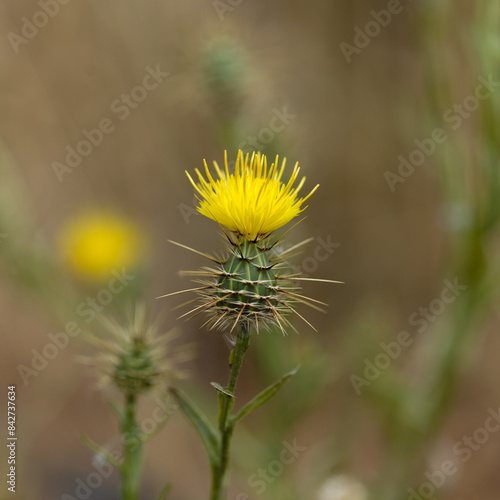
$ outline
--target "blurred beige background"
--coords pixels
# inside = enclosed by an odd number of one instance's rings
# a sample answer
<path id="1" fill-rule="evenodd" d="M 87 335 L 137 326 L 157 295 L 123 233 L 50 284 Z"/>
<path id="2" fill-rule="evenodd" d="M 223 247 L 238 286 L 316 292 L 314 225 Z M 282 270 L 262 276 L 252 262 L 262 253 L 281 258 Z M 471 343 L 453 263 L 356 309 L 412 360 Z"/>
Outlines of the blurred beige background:
<path id="1" fill-rule="evenodd" d="M 339 47 L 340 42 L 352 42 L 354 26 L 366 23 L 370 9 L 385 9 L 387 1 L 243 1 L 221 13 L 212 1 L 168 2 L 66 2 L 36 35 L 15 47 L 8 33 L 21 33 L 25 15 L 30 21 L 40 9 L 38 2 L 3 0 L 0 5 L 0 137 L 4 156 L 16 173 L 23 215 L 33 223 L 21 235 L 27 246 L 40 244 L 55 256 L 58 231 L 68 219 L 89 207 L 113 208 L 139 224 L 148 242 L 146 300 L 154 311 L 169 310 L 181 302 L 174 299 L 154 300 L 158 295 L 189 287 L 189 279 L 178 276 L 179 269 L 195 269 L 204 264 L 201 258 L 168 243 L 168 238 L 211 253 L 224 247 L 214 223 L 190 212 L 194 195 L 183 171 L 201 167 L 203 159 L 221 161 L 226 146 L 232 158 L 237 150 L 225 141 L 223 121 L 233 114 L 239 116 L 233 144 L 239 144 L 266 128 L 277 111 L 292 117 L 263 150 L 299 162 L 309 187 L 322 185 L 309 202 L 306 220 L 287 236 L 290 244 L 312 236 L 339 244 L 330 257 L 315 264 L 314 276 L 343 280 L 346 285 L 306 285 L 305 293 L 329 303 L 327 314 L 300 310 L 319 329 L 317 334 L 295 321 L 302 335 L 291 334 L 282 341 L 299 345 L 309 335 L 339 363 L 335 383 L 294 432 L 311 449 L 331 436 L 342 436 L 356 445 L 348 469 L 368 482 L 376 476 L 380 442 L 373 416 L 354 393 L 349 377 L 354 367 L 344 355 L 353 326 L 385 332 L 382 340 L 408 328 L 408 316 L 434 299 L 447 275 L 448 236 L 440 220 L 442 200 L 435 173 L 437 159 L 431 158 L 392 194 L 383 173 L 396 168 L 398 155 L 410 152 L 413 139 L 422 135 L 425 69 L 419 29 L 413 6 L 407 6 L 349 65 Z M 6 270 L 0 286 L 0 330 L 3 344 L 0 371 L 3 383 L 18 383 L 18 498 L 57 498 L 74 491 L 75 479 L 91 473 L 90 452 L 79 442 L 78 431 L 83 430 L 99 442 L 108 442 L 118 429 L 102 395 L 95 393 L 85 371 L 73 358 L 83 348 L 75 342 L 25 387 L 19 379 L 17 366 L 30 363 L 32 349 L 45 345 L 48 332 L 61 331 L 61 324 L 37 297 L 9 278 Z M 443 447 L 478 427 L 490 407 L 498 408 L 498 317 L 491 317 L 483 324 L 465 366 L 458 393 L 437 441 Z M 167 478 L 175 481 L 172 499 L 205 498 L 209 473 L 197 438 L 181 416 L 176 414 L 147 450 L 147 496 L 152 498 Z M 500 486 L 497 470 L 500 439 L 494 435 L 451 480 L 439 498 L 497 500 Z M 192 365 L 192 383 L 205 392 L 207 380 L 225 380 L 227 348 L 220 334 L 200 330 L 201 318 L 182 324 L 173 312 L 166 317 L 165 328 L 180 326 L 188 339 L 198 341 L 199 359 Z M 225 99 L 213 93 L 206 69 L 211 48 L 222 40 L 235 47 L 243 68 L 236 94 Z M 107 117 L 114 127 L 81 163 L 59 181 L 52 164 L 65 161 L 68 146 L 75 148 L 83 138 L 82 131 L 94 129 Z M 140 84 L 151 67 L 169 74 L 130 111 L 116 112 L 116 101 Z M 90 498 L 115 498 L 116 472 Z M 309 456 L 293 466 L 306 486 L 315 460 Z M 241 383 L 242 391 L 255 392 L 259 387 L 248 372 Z M 341 431 L 351 418 L 343 407 L 355 413 L 359 427 Z M 296 260 L 298 265 L 311 255 L 317 243 L 312 242 Z M 256 350 L 249 356 L 248 367 L 260 365 Z M 457 5 L 457 19 L 467 17 Z M 264 344 L 265 335 L 254 340 Z"/>

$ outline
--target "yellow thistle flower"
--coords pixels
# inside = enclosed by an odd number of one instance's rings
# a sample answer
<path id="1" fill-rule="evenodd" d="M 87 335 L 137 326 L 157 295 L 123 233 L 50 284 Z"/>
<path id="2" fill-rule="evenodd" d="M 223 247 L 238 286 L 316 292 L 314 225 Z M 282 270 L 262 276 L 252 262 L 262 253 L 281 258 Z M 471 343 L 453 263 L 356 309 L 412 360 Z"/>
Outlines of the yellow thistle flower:
<path id="1" fill-rule="evenodd" d="M 108 278 L 111 271 L 115 269 L 128 268 L 138 264 L 142 251 L 141 236 L 139 230 L 128 220 L 116 214 L 96 211 L 87 213 L 69 221 L 60 233 L 60 249 L 64 260 L 72 272 L 82 277 L 98 281 Z"/>
<path id="2" fill-rule="evenodd" d="M 318 185 L 305 198 L 299 198 L 298 193 L 305 181 L 305 177 L 294 187 L 300 171 L 296 164 L 288 183 L 281 182 L 285 167 L 285 159 L 278 168 L 278 157 L 268 169 L 266 157 L 260 153 L 244 156 L 241 149 L 238 153 L 234 174 L 230 174 L 225 153 L 225 173 L 214 163 L 219 179 L 214 180 L 205 161 L 207 181 L 197 169 L 199 184 L 186 172 L 191 182 L 201 197 L 199 211 L 233 232 L 233 237 L 229 237 L 229 254 L 227 258 L 213 257 L 180 244 L 180 246 L 205 256 L 214 263 L 216 267 L 205 267 L 198 271 L 184 272 L 198 278 L 195 282 L 202 286 L 176 293 L 196 291 L 199 295 L 201 304 L 183 316 L 207 311 L 211 328 L 233 329 L 237 326 L 258 331 L 277 326 L 285 333 L 285 325 L 294 328 L 285 315 L 293 312 L 311 326 L 309 322 L 296 311 L 295 304 L 302 303 L 319 310 L 318 305 L 327 305 L 319 301 L 303 296 L 297 283 L 303 280 L 332 282 L 328 280 L 302 278 L 294 273 L 286 260 L 290 253 L 311 240 L 306 240 L 280 253 L 276 246 L 278 241 L 271 241 L 271 233 L 286 224 L 303 210 L 302 204 L 316 190 Z"/>
<path id="3" fill-rule="evenodd" d="M 195 182 L 187 171 L 186 174 L 200 196 L 199 212 L 224 226 L 229 230 L 251 241 L 259 241 L 286 224 L 306 208 L 301 205 L 317 190 L 318 184 L 304 199 L 297 196 L 305 181 L 305 176 L 300 181 L 297 187 L 293 187 L 301 171 L 296 163 L 290 178 L 286 184 L 281 180 L 285 169 L 286 157 L 279 168 L 278 156 L 268 169 L 266 156 L 258 152 L 245 155 L 240 149 L 238 153 L 234 173 L 230 174 L 227 159 L 227 152 L 225 152 L 225 171 L 221 170 L 215 161 L 214 166 L 219 177 L 216 181 L 212 176 L 205 160 L 206 180 L 197 168 L 196 171 L 200 183 Z"/>

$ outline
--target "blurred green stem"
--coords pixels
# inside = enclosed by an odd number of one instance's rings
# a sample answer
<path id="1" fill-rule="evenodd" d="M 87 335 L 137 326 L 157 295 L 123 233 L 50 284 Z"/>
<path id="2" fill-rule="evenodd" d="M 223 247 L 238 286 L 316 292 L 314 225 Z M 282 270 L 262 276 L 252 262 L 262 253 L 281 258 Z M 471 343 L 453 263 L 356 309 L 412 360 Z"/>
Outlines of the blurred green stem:
<path id="1" fill-rule="evenodd" d="M 219 447 L 219 460 L 215 467 L 212 468 L 212 484 L 210 498 L 212 500 L 224 500 L 225 496 L 225 489 L 226 475 L 229 458 L 229 451 L 230 443 L 235 423 L 235 420 L 230 418 L 230 412 L 234 404 L 234 393 L 243 358 L 250 342 L 250 335 L 247 329 L 241 328 L 237 335 L 236 343 L 230 354 L 229 363 L 231 370 L 228 385 L 224 392 L 219 392 L 219 429 L 221 437 Z"/>
<path id="2" fill-rule="evenodd" d="M 122 425 L 122 436 L 124 440 L 124 459 L 121 471 L 122 479 L 122 500 L 137 500 L 139 496 L 140 481 L 142 465 L 142 442 L 139 427 L 136 420 L 136 408 L 137 404 L 136 395 L 132 393 L 127 393 L 126 398 L 125 411 L 123 416 Z"/>
<path id="3" fill-rule="evenodd" d="M 439 359 L 439 369 L 436 374 L 425 397 L 434 402 L 430 407 L 427 417 L 426 427 L 432 432 L 440 425 L 455 395 L 456 388 L 464 358 L 467 352 L 471 338 L 476 336 L 475 322 L 481 315 L 483 308 L 487 307 L 489 302 L 486 298 L 483 289 L 487 271 L 483 247 L 483 243 L 486 238 L 485 232 L 478 222 L 475 227 L 464 237 L 461 247 L 465 249 L 464 254 L 458 267 L 460 272 L 464 277 L 464 283 L 467 283 L 467 289 L 464 294 L 460 310 L 454 315 L 445 347 Z"/>

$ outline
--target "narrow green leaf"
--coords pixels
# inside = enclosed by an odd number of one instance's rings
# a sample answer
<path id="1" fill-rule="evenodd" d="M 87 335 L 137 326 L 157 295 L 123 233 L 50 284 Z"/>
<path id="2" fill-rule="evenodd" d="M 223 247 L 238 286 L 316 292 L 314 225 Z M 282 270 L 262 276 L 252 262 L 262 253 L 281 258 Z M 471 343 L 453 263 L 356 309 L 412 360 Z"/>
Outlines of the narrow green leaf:
<path id="1" fill-rule="evenodd" d="M 256 396 L 240 409 L 238 413 L 232 417 L 232 424 L 236 423 L 236 422 L 257 409 L 263 405 L 271 399 L 294 374 L 298 371 L 298 366 L 297 368 L 284 375 L 283 377 L 273 384 L 269 386 Z"/>
<path id="2" fill-rule="evenodd" d="M 116 459 L 105 449 L 92 440 L 89 436 L 82 432 L 80 432 L 79 435 L 81 441 L 92 451 L 102 457 L 111 464 L 116 467 L 121 468 L 123 464 L 121 460 Z"/>
<path id="3" fill-rule="evenodd" d="M 221 385 L 216 382 L 210 382 L 210 385 L 215 388 L 215 389 L 221 393 L 222 393 L 232 398 L 236 397 L 221 386 Z"/>
<path id="4" fill-rule="evenodd" d="M 160 493 L 160 494 L 157 498 L 157 500 L 165 500 L 168 496 L 171 491 L 172 487 L 172 483 L 170 482 L 166 484 L 166 485 Z"/>
<path id="5" fill-rule="evenodd" d="M 175 388 L 170 388 L 169 390 L 176 399 L 180 407 L 199 435 L 206 451 L 211 465 L 217 464 L 218 459 L 218 452 L 219 442 L 215 430 L 207 418 L 199 408 L 181 391 Z"/>

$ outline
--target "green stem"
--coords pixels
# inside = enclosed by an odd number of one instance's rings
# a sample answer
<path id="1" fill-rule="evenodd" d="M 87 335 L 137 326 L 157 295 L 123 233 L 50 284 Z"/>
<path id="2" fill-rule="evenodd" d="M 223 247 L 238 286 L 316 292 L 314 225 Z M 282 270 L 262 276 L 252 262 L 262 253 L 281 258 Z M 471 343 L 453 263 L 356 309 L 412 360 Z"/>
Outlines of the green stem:
<path id="1" fill-rule="evenodd" d="M 224 500 L 225 495 L 224 488 L 225 490 L 226 475 L 229 458 L 229 453 L 230 443 L 234 427 L 234 423 L 230 417 L 230 412 L 234 404 L 234 393 L 243 358 L 250 342 L 250 335 L 247 329 L 243 328 L 238 332 L 235 346 L 231 352 L 229 359 L 229 363 L 231 370 L 228 385 L 226 390 L 230 395 L 219 392 L 219 429 L 221 437 L 219 452 L 219 461 L 212 469 L 212 484 L 210 500 Z"/>
<path id="2" fill-rule="evenodd" d="M 121 471 L 122 479 L 122 500 L 137 500 L 139 496 L 140 481 L 142 464 L 142 440 L 140 430 L 136 420 L 136 407 L 137 403 L 135 394 L 131 393 L 126 395 L 126 401 L 125 410 L 122 423 L 122 435 L 124 442 L 124 459 Z"/>

